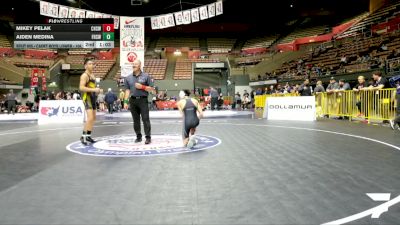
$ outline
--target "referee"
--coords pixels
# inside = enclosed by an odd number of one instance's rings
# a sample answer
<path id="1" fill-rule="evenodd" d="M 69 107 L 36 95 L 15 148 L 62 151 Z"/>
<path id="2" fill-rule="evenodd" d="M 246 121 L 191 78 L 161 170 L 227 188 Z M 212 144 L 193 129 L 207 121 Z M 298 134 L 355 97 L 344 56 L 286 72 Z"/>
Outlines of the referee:
<path id="1" fill-rule="evenodd" d="M 153 82 L 149 74 L 145 73 L 141 71 L 141 61 L 137 59 L 133 63 L 133 73 L 126 77 L 124 80 L 125 97 L 124 102 L 124 109 L 128 110 L 128 102 L 133 119 L 134 130 L 136 134 L 137 138 L 134 143 L 142 142 L 142 138 L 140 120 L 141 115 L 144 126 L 145 137 L 146 139 L 145 144 L 151 144 L 151 126 L 149 117 L 148 96 L 149 91 L 154 94 L 155 90 L 153 87 Z"/>

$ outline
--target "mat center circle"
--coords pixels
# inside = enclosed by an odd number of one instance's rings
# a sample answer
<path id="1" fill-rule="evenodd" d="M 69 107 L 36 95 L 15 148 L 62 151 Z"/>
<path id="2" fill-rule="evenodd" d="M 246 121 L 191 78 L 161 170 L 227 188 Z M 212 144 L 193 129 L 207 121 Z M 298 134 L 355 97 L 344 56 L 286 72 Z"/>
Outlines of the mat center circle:
<path id="1" fill-rule="evenodd" d="M 78 141 L 70 144 L 65 148 L 72 152 L 84 155 L 118 157 L 146 156 L 157 155 L 163 155 L 183 153 L 203 150 L 214 147 L 220 144 L 221 142 L 218 138 L 202 135 L 196 135 L 197 144 L 191 149 L 183 147 L 182 136 L 177 134 L 158 134 L 156 135 L 152 135 L 151 144 L 144 144 L 144 137 L 142 142 L 135 143 L 136 137 L 135 135 L 119 135 L 99 137 L 95 138 L 97 143 L 85 145 Z"/>

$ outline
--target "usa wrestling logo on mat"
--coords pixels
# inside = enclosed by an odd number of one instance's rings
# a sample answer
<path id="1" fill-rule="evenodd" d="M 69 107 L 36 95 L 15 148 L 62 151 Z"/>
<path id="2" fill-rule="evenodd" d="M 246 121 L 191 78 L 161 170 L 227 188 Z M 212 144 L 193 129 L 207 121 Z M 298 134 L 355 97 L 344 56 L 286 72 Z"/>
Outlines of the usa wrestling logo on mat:
<path id="1" fill-rule="evenodd" d="M 95 138 L 97 142 L 91 145 L 84 145 L 79 141 L 70 144 L 65 148 L 72 152 L 84 155 L 111 157 L 124 157 L 147 156 L 165 155 L 183 153 L 205 150 L 219 145 L 221 142 L 218 138 L 202 135 L 194 135 L 198 143 L 191 149 L 182 146 L 182 136 L 175 134 L 166 134 L 162 135 L 152 135 L 152 143 L 148 145 L 144 145 L 144 140 L 140 143 L 135 143 L 136 135 L 120 135 L 100 137 Z"/>

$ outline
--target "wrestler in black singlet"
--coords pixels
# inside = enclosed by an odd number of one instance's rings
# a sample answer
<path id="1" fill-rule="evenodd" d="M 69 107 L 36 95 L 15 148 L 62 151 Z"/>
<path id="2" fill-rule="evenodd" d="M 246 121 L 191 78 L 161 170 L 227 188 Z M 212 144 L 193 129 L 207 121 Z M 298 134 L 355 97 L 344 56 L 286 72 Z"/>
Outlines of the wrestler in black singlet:
<path id="1" fill-rule="evenodd" d="M 183 134 L 184 138 L 188 138 L 190 133 L 190 129 L 195 128 L 199 125 L 199 119 L 197 115 L 197 108 L 194 104 L 190 98 L 189 97 L 186 101 L 185 105 L 183 109 L 184 117 L 184 125 Z"/>

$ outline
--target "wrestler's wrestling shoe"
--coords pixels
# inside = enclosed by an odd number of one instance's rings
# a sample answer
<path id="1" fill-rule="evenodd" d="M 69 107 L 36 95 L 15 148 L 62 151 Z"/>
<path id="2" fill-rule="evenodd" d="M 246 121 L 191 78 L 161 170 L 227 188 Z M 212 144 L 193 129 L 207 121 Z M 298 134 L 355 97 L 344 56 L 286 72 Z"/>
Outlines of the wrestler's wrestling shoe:
<path id="1" fill-rule="evenodd" d="M 197 144 L 197 141 L 194 135 L 192 135 L 189 139 L 189 141 L 187 145 L 188 148 L 191 149 Z"/>
<path id="2" fill-rule="evenodd" d="M 92 143 L 96 143 L 96 141 L 95 140 L 90 137 L 92 136 L 87 136 L 86 139 L 87 142 Z"/>
<path id="3" fill-rule="evenodd" d="M 88 144 L 85 137 L 83 136 L 81 136 L 80 140 L 83 145 L 87 145 Z"/>
<path id="4" fill-rule="evenodd" d="M 90 143 L 96 143 L 95 139 L 94 141 L 90 136 L 83 137 L 85 136 L 81 136 L 80 140 L 83 145 L 88 145 Z"/>

